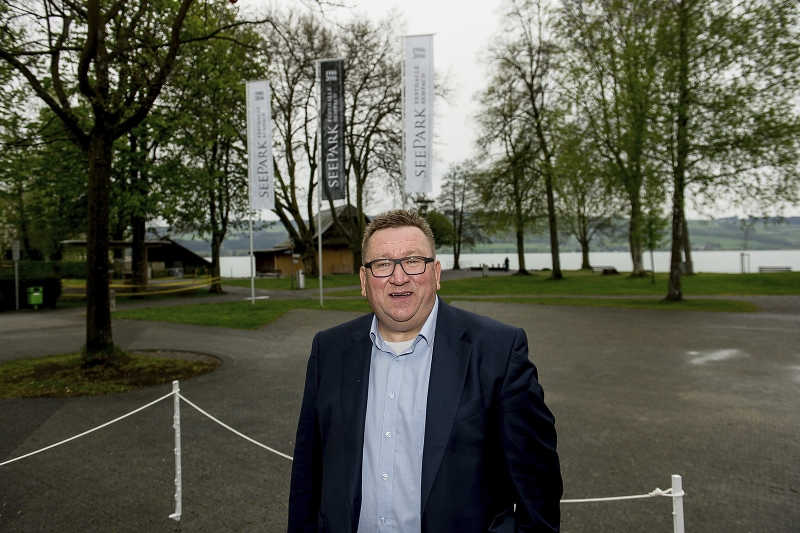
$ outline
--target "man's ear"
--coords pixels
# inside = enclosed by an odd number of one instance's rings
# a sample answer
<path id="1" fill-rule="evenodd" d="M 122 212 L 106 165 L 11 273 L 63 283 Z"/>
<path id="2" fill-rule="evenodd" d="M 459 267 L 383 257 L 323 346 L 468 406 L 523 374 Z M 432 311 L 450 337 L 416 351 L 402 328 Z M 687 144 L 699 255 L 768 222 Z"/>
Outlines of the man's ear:
<path id="1" fill-rule="evenodd" d="M 361 294 L 364 298 L 365 297 L 367 296 L 366 291 L 366 275 L 367 277 L 366 268 L 362 266 L 361 266 L 359 270 L 359 275 L 361 283 Z"/>

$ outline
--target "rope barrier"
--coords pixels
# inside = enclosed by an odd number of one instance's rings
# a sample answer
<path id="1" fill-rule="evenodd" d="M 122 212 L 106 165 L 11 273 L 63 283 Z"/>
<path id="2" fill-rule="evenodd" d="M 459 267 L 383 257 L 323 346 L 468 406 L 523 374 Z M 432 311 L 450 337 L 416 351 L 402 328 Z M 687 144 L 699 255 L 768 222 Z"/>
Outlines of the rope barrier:
<path id="1" fill-rule="evenodd" d="M 293 457 L 287 455 L 261 443 L 245 435 L 225 424 L 206 412 L 178 393 L 178 397 L 184 401 L 202 414 L 237 435 L 279 456 L 293 461 Z"/>
<path id="2" fill-rule="evenodd" d="M 575 499 L 562 499 L 560 503 L 580 503 L 593 502 L 614 501 L 640 499 L 650 498 L 659 496 L 663 496 L 673 498 L 678 498 L 682 497 L 686 494 L 682 491 L 673 494 L 673 490 L 672 488 L 664 490 L 658 488 L 646 494 L 626 496 L 622 496 L 599 498 Z"/>
<path id="3" fill-rule="evenodd" d="M 0 467 L 48 450 L 82 437 L 120 421 L 171 397 L 175 399 L 173 427 L 175 431 L 176 445 L 175 449 L 176 461 L 175 493 L 176 511 L 169 516 L 180 523 L 182 511 L 182 493 L 180 439 L 180 424 L 179 401 L 182 400 L 203 415 L 240 437 L 272 453 L 289 460 L 293 462 L 293 457 L 272 448 L 236 430 L 208 413 L 180 394 L 178 381 L 173 381 L 173 391 L 128 413 L 87 431 L 40 449 L 1 463 Z M 575 499 L 563 499 L 560 503 L 578 503 L 601 502 L 642 499 L 662 496 L 673 498 L 673 515 L 674 533 L 684 533 L 683 508 L 683 503 L 682 499 L 685 495 L 682 486 L 681 476 L 673 474 L 672 479 L 673 488 L 664 490 L 657 488 L 646 494 L 597 498 Z"/>
<path id="4" fill-rule="evenodd" d="M 59 442 L 38 450 L 10 460 L 0 463 L 0 466 L 2 466 L 42 452 L 66 443 L 84 436 L 122 420 L 174 395 L 171 391 L 170 393 L 139 408 L 115 419 L 105 423 L 92 429 Z"/>

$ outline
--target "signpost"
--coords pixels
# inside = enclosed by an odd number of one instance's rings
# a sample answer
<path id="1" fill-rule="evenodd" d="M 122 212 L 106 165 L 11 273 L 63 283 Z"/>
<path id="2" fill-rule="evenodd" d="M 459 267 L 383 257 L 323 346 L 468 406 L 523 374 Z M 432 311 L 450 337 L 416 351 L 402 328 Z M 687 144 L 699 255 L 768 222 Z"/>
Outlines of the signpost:
<path id="1" fill-rule="evenodd" d="M 15 265 L 15 290 L 16 310 L 19 310 L 19 283 L 18 266 L 18 262 L 20 258 L 20 244 L 18 240 L 14 240 L 12 243 L 12 259 Z"/>
<path id="2" fill-rule="evenodd" d="M 246 81 L 248 174 L 250 211 L 250 218 L 249 222 L 250 238 L 251 304 L 255 302 L 255 261 L 253 247 L 253 232 L 252 225 L 253 211 L 257 209 L 274 209 L 274 177 L 271 124 L 271 102 L 269 82 L 265 80 Z"/>
<path id="3" fill-rule="evenodd" d="M 317 76 L 319 87 L 319 120 L 318 133 L 320 140 L 320 185 L 318 193 L 318 247 L 319 293 L 320 306 L 323 306 L 322 222 L 321 217 L 323 195 L 330 201 L 346 198 L 344 155 L 344 59 L 321 59 L 317 61 Z M 335 208 L 331 208 L 331 217 L 336 216 Z"/>

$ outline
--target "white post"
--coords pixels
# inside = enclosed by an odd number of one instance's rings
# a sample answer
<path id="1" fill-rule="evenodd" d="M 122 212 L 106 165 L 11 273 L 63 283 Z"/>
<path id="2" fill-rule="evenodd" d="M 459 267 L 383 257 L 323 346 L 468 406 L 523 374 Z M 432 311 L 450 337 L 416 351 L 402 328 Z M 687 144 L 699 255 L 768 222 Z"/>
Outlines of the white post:
<path id="1" fill-rule="evenodd" d="M 672 475 L 673 515 L 674 533 L 685 533 L 684 526 L 683 499 L 682 480 L 681 475 Z"/>
<path id="2" fill-rule="evenodd" d="M 175 447 L 174 451 L 175 457 L 175 512 L 168 517 L 180 523 L 182 511 L 182 481 L 181 458 L 180 416 L 180 399 L 178 395 L 180 391 L 179 384 L 179 380 L 173 381 L 173 394 L 174 406 L 173 427 L 175 431 Z"/>
<path id="3" fill-rule="evenodd" d="M 255 270 L 254 262 L 255 264 L 253 245 L 253 227 L 252 223 L 253 211 L 250 209 L 249 230 L 250 258 L 250 266 L 251 288 L 251 305 L 254 305 L 255 299 L 255 286 L 254 288 L 255 273 L 254 268 Z"/>

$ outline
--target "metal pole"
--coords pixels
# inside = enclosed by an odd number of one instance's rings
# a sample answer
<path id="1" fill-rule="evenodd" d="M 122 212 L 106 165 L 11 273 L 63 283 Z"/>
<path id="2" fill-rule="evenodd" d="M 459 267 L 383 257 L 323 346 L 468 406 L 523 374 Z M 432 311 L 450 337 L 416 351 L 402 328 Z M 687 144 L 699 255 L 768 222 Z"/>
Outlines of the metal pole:
<path id="1" fill-rule="evenodd" d="M 251 286 L 251 305 L 254 305 L 255 299 L 254 274 L 255 276 L 254 268 L 255 258 L 254 260 L 253 239 L 253 226 L 252 222 L 253 212 L 251 209 L 250 212 L 249 226 L 250 262 Z"/>
<path id="2" fill-rule="evenodd" d="M 323 307 L 323 283 L 322 236 L 321 217 L 322 197 L 323 189 L 321 165 L 323 164 L 323 160 L 321 137 L 321 116 L 319 113 L 319 102 L 318 105 L 318 125 L 317 134 L 319 150 L 319 163 L 318 167 L 319 171 L 318 186 L 318 222 L 317 226 L 318 238 L 318 259 L 319 281 L 319 295 L 320 307 Z M 321 64 L 319 59 L 316 63 L 316 74 L 318 87 L 320 88 L 320 99 L 324 97 L 321 93 Z M 331 217 L 334 217 L 334 212 L 331 212 Z"/>
<path id="3" fill-rule="evenodd" d="M 19 303 L 19 286 L 18 265 L 18 261 L 14 261 L 15 267 L 15 294 L 16 308 L 17 312 L 20 308 Z"/>
<path id="4" fill-rule="evenodd" d="M 318 196 L 319 200 L 318 205 L 318 258 L 319 280 L 319 295 L 320 307 L 323 307 L 323 271 L 322 248 L 322 239 L 321 216 L 321 203 L 322 189 L 320 188 Z M 333 211 L 330 215 L 333 216 Z"/>
<path id="5" fill-rule="evenodd" d="M 672 475 L 673 515 L 674 533 L 685 533 L 684 526 L 683 499 L 682 480 L 681 475 Z"/>
<path id="6" fill-rule="evenodd" d="M 175 512 L 168 517 L 180 523 L 182 511 L 182 481 L 181 458 L 180 416 L 179 380 L 173 382 L 173 399 L 174 407 L 173 426 L 175 433 L 175 446 L 174 450 L 175 458 Z"/>
<path id="7" fill-rule="evenodd" d="M 401 65 L 401 127 L 401 187 L 402 209 L 406 209 L 406 109 L 405 95 L 406 73 L 406 53 L 405 36 L 401 36 L 401 47 L 403 58 Z"/>

